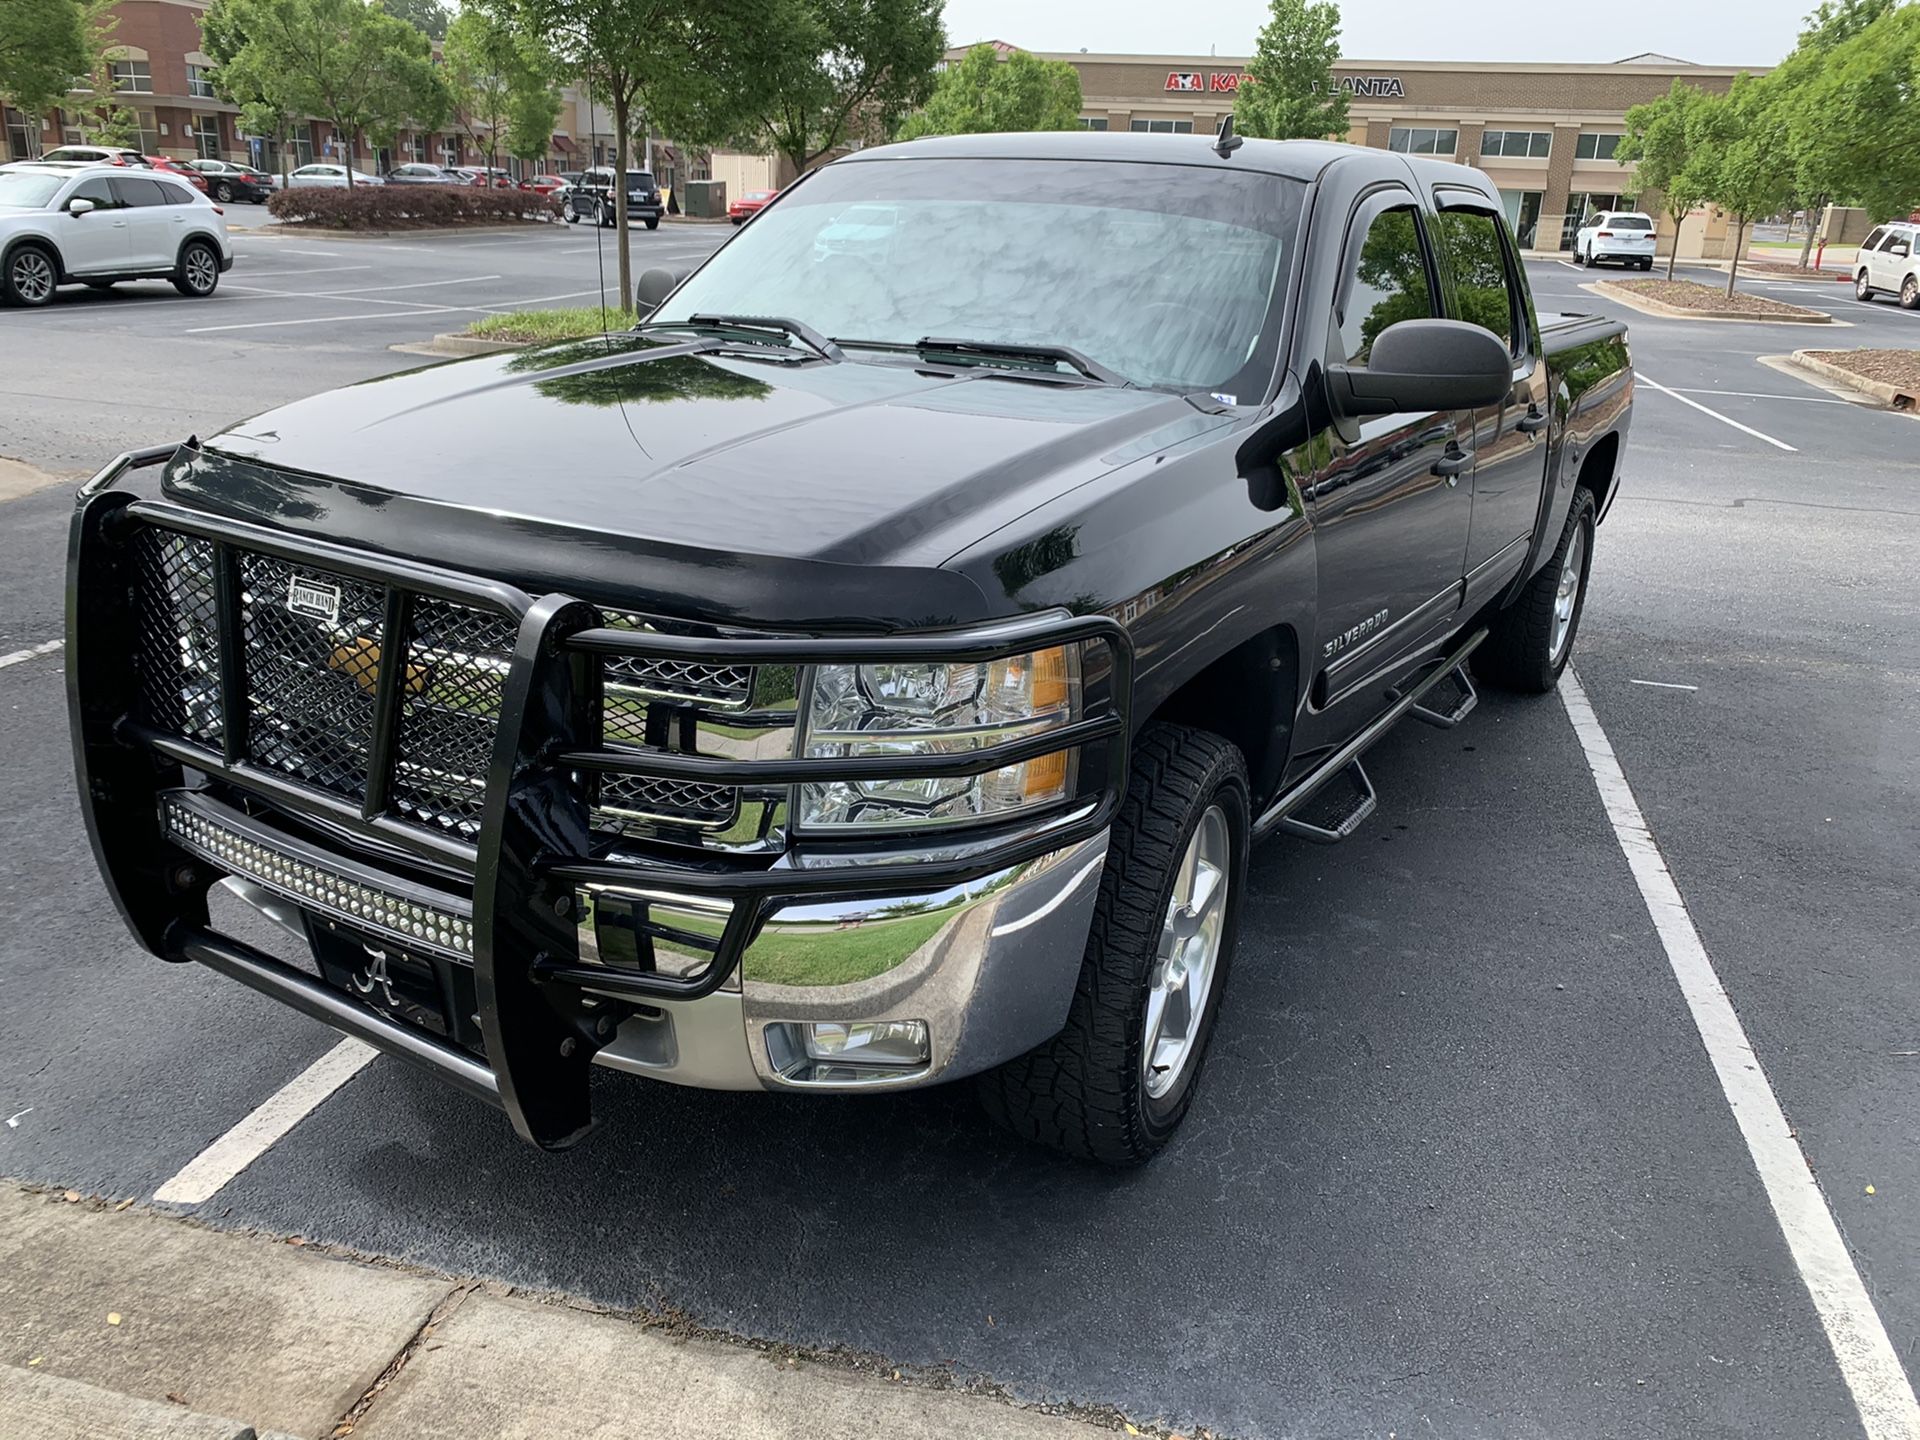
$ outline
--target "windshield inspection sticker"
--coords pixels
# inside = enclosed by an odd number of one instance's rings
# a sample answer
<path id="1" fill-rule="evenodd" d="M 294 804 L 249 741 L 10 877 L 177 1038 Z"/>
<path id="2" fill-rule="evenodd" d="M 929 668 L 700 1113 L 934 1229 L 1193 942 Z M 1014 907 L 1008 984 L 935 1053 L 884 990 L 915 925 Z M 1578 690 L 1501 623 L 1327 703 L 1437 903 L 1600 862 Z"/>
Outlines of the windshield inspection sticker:
<path id="1" fill-rule="evenodd" d="M 1211 392 L 1211 398 L 1230 406 L 1234 406 L 1238 403 L 1236 395 L 1222 392 Z"/>

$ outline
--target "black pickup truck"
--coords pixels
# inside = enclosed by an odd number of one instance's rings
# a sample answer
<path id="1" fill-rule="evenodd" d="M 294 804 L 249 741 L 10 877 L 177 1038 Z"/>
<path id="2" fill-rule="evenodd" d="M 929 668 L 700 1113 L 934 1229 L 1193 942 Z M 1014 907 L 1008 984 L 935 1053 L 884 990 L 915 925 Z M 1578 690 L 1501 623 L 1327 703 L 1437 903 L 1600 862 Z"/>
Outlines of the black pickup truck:
<path id="1" fill-rule="evenodd" d="M 207 438 L 122 456 L 83 488 L 70 536 L 68 677 L 78 779 L 97 861 L 125 921 L 148 952 L 210 967 L 496 1102 L 526 1139 L 557 1149 L 591 1128 L 590 1067 L 738 1090 L 883 1091 L 975 1076 L 988 1110 L 1022 1135 L 1098 1161 L 1139 1162 L 1164 1145 L 1188 1107 L 1226 987 L 1253 841 L 1277 831 L 1325 843 L 1349 835 L 1374 805 L 1361 756 L 1397 720 L 1460 723 L 1482 682 L 1545 693 L 1566 664 L 1628 426 L 1632 379 L 1621 325 L 1537 318 L 1496 189 L 1476 170 L 1341 144 L 1083 134 L 944 138 L 862 151 L 795 184 L 688 277 L 647 276 L 648 318 L 632 332 L 430 367 L 289 405 Z"/>

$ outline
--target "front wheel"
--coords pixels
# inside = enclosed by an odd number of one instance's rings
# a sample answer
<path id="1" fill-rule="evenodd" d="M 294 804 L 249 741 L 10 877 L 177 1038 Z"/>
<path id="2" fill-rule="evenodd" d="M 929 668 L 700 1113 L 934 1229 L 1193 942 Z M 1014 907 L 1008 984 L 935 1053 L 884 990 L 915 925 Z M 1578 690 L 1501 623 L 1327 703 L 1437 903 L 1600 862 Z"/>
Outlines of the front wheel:
<path id="1" fill-rule="evenodd" d="M 52 301 L 57 283 L 57 270 L 52 255 L 34 244 L 22 244 L 6 260 L 4 272 L 0 272 L 0 296 L 14 304 L 30 307 L 44 306 Z"/>
<path id="2" fill-rule="evenodd" d="M 562 212 L 567 224 L 578 224 L 580 217 L 570 200 L 563 203 Z"/>
<path id="3" fill-rule="evenodd" d="M 210 243 L 195 239 L 182 248 L 172 283 L 180 294 L 193 298 L 204 298 L 211 295 L 217 287 L 219 276 L 219 256 Z"/>
<path id="4" fill-rule="evenodd" d="M 1192 1102 L 1228 976 L 1247 867 L 1250 804 L 1245 762 L 1235 745 L 1207 731 L 1154 723 L 1137 739 L 1128 790 L 1113 827 L 1089 939 L 1065 1026 L 1053 1040 L 981 1077 L 978 1091 L 989 1115 L 1014 1133 L 1077 1158 L 1117 1165 L 1142 1164 L 1167 1144 Z"/>
<path id="5" fill-rule="evenodd" d="M 1856 275 L 1855 291 L 1856 299 L 1863 302 L 1870 302 L 1873 297 L 1874 291 L 1868 280 L 1868 272 L 1863 267 Z"/>
<path id="6" fill-rule="evenodd" d="M 1553 689 L 1570 656 L 1583 608 L 1591 564 L 1596 511 L 1591 490 L 1578 486 L 1555 553 L 1509 606 L 1495 614 L 1488 639 L 1473 653 L 1474 672 L 1494 685 L 1525 693 L 1545 693 Z"/>

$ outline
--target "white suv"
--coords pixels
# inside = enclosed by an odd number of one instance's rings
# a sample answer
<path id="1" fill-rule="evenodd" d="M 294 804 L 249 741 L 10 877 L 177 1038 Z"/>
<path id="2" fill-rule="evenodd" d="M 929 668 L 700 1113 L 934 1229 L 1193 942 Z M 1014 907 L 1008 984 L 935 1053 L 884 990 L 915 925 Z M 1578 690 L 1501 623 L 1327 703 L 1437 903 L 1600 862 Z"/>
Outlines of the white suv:
<path id="1" fill-rule="evenodd" d="M 122 166 L 24 163 L 0 169 L 0 300 L 29 307 L 49 304 L 58 286 L 81 283 L 103 290 L 118 281 L 151 278 L 169 279 L 184 296 L 209 297 L 234 259 L 222 210 L 182 179 L 163 172 Z"/>
<path id="2" fill-rule="evenodd" d="M 1577 232 L 1574 249 L 1575 263 L 1597 265 L 1610 259 L 1651 271 L 1654 262 L 1656 229 L 1654 220 L 1645 213 L 1604 211 L 1588 219 Z"/>
<path id="3" fill-rule="evenodd" d="M 1908 222 L 1892 222 L 1875 228 L 1861 245 L 1856 261 L 1856 297 L 1863 301 L 1871 301 L 1876 293 L 1894 293 L 1904 309 L 1920 309 L 1920 225 Z"/>

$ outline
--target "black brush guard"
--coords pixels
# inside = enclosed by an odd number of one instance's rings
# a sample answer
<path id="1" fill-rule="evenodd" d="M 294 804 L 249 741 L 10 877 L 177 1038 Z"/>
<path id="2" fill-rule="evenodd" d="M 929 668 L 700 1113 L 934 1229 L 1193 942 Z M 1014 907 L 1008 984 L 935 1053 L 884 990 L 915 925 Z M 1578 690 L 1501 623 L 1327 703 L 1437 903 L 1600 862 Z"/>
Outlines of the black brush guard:
<path id="1" fill-rule="evenodd" d="M 590 1065 L 612 1032 L 586 992 L 639 1004 L 706 996 L 724 985 L 770 906 L 840 896 L 926 892 L 969 881 L 1087 839 L 1106 828 L 1125 788 L 1133 659 L 1128 633 L 1112 618 L 1051 612 L 957 630 L 838 638 L 713 638 L 605 628 L 594 606 L 563 594 L 542 596 L 409 561 L 337 547 L 111 489 L 124 473 L 173 458 L 172 446 L 123 454 L 84 487 L 70 531 L 67 602 L 68 697 L 77 775 L 91 847 L 118 911 L 144 948 L 167 961 L 201 963 L 501 1106 L 523 1138 L 548 1149 L 566 1148 L 591 1129 Z M 377 682 L 367 801 L 360 804 L 299 785 L 247 761 L 236 547 L 317 565 L 387 587 L 389 622 L 411 592 L 497 609 L 518 620 L 518 638 L 505 684 L 478 844 L 424 831 L 384 809 L 405 662 L 384 664 Z M 158 797 L 182 785 L 182 766 L 383 850 L 472 875 L 473 966 L 485 1061 L 210 927 L 206 892 L 223 873 L 165 836 Z M 748 665 L 993 660 L 1062 643 L 1096 645 L 1108 665 L 1087 671 L 1085 718 L 1041 736 L 958 754 L 742 761 L 709 755 L 599 748 L 599 656 L 620 655 Z M 941 858 L 752 869 L 707 869 L 595 859 L 582 772 L 618 773 L 736 785 L 975 775 L 1066 748 L 1081 750 L 1079 793 L 1070 807 L 1012 837 Z M 130 538 L 147 525 L 211 540 L 217 601 L 222 739 L 219 749 L 159 732 L 138 722 Z M 686 978 L 580 964 L 572 912 L 576 885 L 596 883 L 728 900 L 733 906 L 709 966 Z"/>

